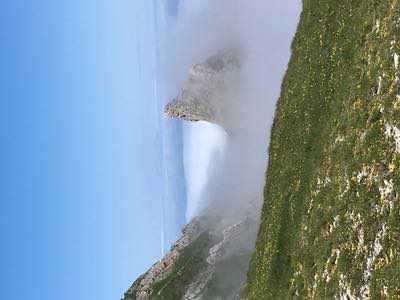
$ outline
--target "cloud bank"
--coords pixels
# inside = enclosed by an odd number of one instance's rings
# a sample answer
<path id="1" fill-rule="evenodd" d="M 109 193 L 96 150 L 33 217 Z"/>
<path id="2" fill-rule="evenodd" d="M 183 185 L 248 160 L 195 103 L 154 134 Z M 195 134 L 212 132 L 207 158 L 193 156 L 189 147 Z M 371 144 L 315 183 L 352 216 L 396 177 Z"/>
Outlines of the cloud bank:
<path id="1" fill-rule="evenodd" d="M 188 0 L 181 2 L 176 20 L 170 24 L 169 32 L 162 42 L 166 52 L 164 59 L 166 74 L 171 83 L 166 94 L 172 97 L 177 94 L 180 85 L 185 78 L 188 70 L 192 64 L 201 62 L 222 49 L 230 47 L 241 47 L 243 55 L 239 84 L 231 87 L 226 97 L 226 108 L 230 130 L 229 136 L 216 125 L 204 123 L 184 124 L 184 158 L 188 195 L 187 215 L 188 221 L 201 212 L 204 208 L 212 206 L 216 211 L 220 211 L 226 219 L 235 218 L 250 205 L 260 206 L 262 201 L 262 192 L 264 185 L 264 175 L 267 162 L 267 149 L 276 102 L 279 96 L 281 83 L 290 54 L 290 44 L 297 25 L 301 5 L 301 1 L 285 0 L 271 0 L 267 1 L 257 0 Z"/>

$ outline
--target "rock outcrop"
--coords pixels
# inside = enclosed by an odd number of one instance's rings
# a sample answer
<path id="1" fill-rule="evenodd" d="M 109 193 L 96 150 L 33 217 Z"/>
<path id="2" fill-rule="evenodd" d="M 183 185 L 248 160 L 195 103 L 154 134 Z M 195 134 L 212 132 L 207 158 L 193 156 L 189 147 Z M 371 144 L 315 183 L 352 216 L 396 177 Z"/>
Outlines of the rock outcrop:
<path id="1" fill-rule="evenodd" d="M 143 275 L 136 280 L 131 287 L 125 294 L 124 299 L 128 300 L 132 299 L 143 300 L 150 299 L 154 284 L 162 280 L 168 275 L 175 263 L 179 258 L 184 250 L 188 246 L 198 237 L 201 232 L 201 227 L 199 221 L 195 218 L 183 228 L 181 238 L 173 245 L 171 249 L 161 260 L 156 263 Z"/>
<path id="2" fill-rule="evenodd" d="M 221 218 L 218 209 L 212 205 L 203 210 L 200 216 L 191 221 L 184 229 L 181 238 L 176 242 L 168 253 L 148 271 L 134 282 L 130 289 L 125 293 L 124 300 L 170 299 L 177 300 L 225 299 L 230 300 L 237 299 L 244 281 L 258 226 L 259 208 L 254 205 L 254 199 L 249 198 L 249 208 L 241 207 L 239 212 Z M 184 83 L 178 97 L 166 105 L 165 112 L 166 117 L 182 119 L 188 121 L 205 121 L 217 124 L 229 131 L 229 108 L 225 100 L 239 74 L 240 67 L 238 51 L 230 50 L 225 50 L 209 58 L 203 63 L 195 65 L 190 69 L 188 78 Z"/>
<path id="3" fill-rule="evenodd" d="M 224 103 L 224 95 L 229 85 L 233 83 L 240 67 L 238 50 L 224 50 L 208 59 L 203 63 L 197 64 L 190 68 L 188 79 L 184 83 L 179 95 L 171 102 L 165 106 L 164 115 L 170 118 L 176 118 L 194 122 L 199 121 L 205 121 L 218 124 L 224 127 L 224 113 L 223 109 Z"/>
<path id="4" fill-rule="evenodd" d="M 224 258 L 228 251 L 230 246 L 232 246 L 231 243 L 237 243 L 240 237 L 244 235 L 246 231 L 248 231 L 250 224 L 250 220 L 246 218 L 245 220 L 233 225 L 229 226 L 222 231 L 222 240 L 210 249 L 209 253 L 209 257 L 207 258 L 207 262 L 211 265 L 215 265 Z"/>
<path id="5" fill-rule="evenodd" d="M 203 293 L 207 286 L 213 278 L 214 273 L 215 271 L 215 267 L 214 265 L 210 265 L 206 270 L 206 271 L 200 273 L 196 278 L 189 286 L 184 296 L 183 295 L 183 300 L 201 300 L 203 297 Z"/>
<path id="6" fill-rule="evenodd" d="M 251 252 L 253 242 L 249 242 L 248 236 L 254 236 L 258 225 L 257 214 L 253 206 L 249 206 L 249 212 L 238 218 L 237 223 L 226 223 L 222 220 L 217 221 L 200 217 L 193 220 L 183 229 L 181 238 L 176 242 L 168 253 L 148 271 L 136 280 L 130 289 L 125 293 L 124 300 L 170 299 L 179 300 L 224 299 L 231 300 L 235 299 L 239 293 L 245 278 L 245 272 Z M 223 284 L 225 275 L 220 274 L 226 274 L 226 264 L 234 265 L 240 274 L 229 275 L 236 277 L 235 289 L 229 289 L 229 294 L 220 295 L 221 291 L 215 291 L 215 286 Z M 243 242 L 250 245 L 249 249 L 243 246 Z M 244 266 L 237 260 L 242 260 Z M 199 243 L 201 239 L 205 240 Z"/>

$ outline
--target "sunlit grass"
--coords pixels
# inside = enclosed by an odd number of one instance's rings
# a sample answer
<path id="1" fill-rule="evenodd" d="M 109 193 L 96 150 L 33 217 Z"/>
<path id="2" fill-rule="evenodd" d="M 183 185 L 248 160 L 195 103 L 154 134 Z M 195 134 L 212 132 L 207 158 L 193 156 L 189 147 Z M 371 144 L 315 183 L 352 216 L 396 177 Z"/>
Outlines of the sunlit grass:
<path id="1" fill-rule="evenodd" d="M 400 98 L 400 71 L 395 57 L 400 53 L 400 0 L 379 1 L 359 0 L 304 0 L 301 18 L 292 47 L 293 52 L 283 84 L 274 122 L 269 152 L 269 164 L 266 176 L 262 222 L 242 299 L 332 299 L 336 296 L 370 297 L 374 299 L 400 299 L 400 211 L 399 198 L 400 176 Z"/>

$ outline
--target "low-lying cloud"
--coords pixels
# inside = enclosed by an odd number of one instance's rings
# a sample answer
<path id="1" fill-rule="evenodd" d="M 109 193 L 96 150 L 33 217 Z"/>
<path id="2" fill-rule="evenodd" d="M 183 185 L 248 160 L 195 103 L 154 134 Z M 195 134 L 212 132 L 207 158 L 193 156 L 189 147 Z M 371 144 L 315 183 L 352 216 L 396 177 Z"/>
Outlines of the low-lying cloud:
<path id="1" fill-rule="evenodd" d="M 201 62 L 221 49 L 239 46 L 243 53 L 239 84 L 232 85 L 226 96 L 226 113 L 228 117 L 229 135 L 216 125 L 203 123 L 185 124 L 184 145 L 184 157 L 188 194 L 188 205 L 187 216 L 189 220 L 211 205 L 227 219 L 236 218 L 239 213 L 246 210 L 250 205 L 260 206 L 262 201 L 262 192 L 264 185 L 264 177 L 267 161 L 267 150 L 276 102 L 279 96 L 281 83 L 290 54 L 290 45 L 297 25 L 301 4 L 300 0 L 271 0 L 267 1 L 257 0 L 187 0 L 181 2 L 176 21 L 170 26 L 168 35 L 162 43 L 167 50 L 164 59 L 167 66 L 166 73 L 171 82 L 166 93 L 171 96 L 177 93 L 180 85 L 185 78 L 188 70 L 192 64 Z"/>

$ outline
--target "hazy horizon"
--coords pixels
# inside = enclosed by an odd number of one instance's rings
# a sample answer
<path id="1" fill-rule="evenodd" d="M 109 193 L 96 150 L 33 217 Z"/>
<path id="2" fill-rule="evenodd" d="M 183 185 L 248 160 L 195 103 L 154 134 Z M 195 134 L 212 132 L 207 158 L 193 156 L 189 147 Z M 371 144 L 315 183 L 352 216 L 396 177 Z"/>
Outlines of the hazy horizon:
<path id="1" fill-rule="evenodd" d="M 181 162 L 180 122 L 166 124 L 161 114 L 162 106 L 157 97 L 155 79 L 160 75 L 157 66 L 158 27 L 153 4 L 159 5 L 160 19 L 165 15 L 163 1 L 81 1 L 73 0 L 65 2 L 16 0 L 4 3 L 1 11 L 2 43 L 0 62 L 2 66 L 2 97 L 4 105 L 1 132 L 5 144 L 2 169 L 5 182 L 2 191 L 2 234 L 5 246 L 1 248 L 3 269 L 4 299 L 93 299 L 100 300 L 119 299 L 134 280 L 151 266 L 176 239 L 185 220 L 185 193 Z M 163 211 L 163 201 L 169 202 Z M 165 178 L 165 169 L 170 174 Z"/>
<path id="2" fill-rule="evenodd" d="M 288 13 L 290 24 L 276 25 L 281 19 L 259 21 L 261 13 L 284 15 L 282 7 L 290 5 L 291 1 L 282 2 L 272 1 L 268 11 L 263 4 L 258 12 L 259 1 L 248 3 L 229 1 L 192 0 L 86 1 L 71 0 L 66 2 L 18 0 L 4 3 L 0 20 L 3 30 L 1 55 L 3 87 L 1 92 L 5 103 L 2 134 L 5 145 L 2 170 L 5 180 L 2 207 L 2 234 L 5 240 L 2 258 L 4 284 L 8 287 L 3 297 L 9 299 L 118 299 L 134 280 L 160 259 L 178 237 L 183 226 L 207 204 L 222 196 L 232 198 L 231 205 L 239 201 L 244 192 L 258 193 L 265 162 L 267 136 L 263 136 L 271 120 L 280 82 L 288 55 L 288 30 L 292 28 L 293 14 Z M 242 71 L 250 77 L 241 84 L 237 95 L 243 95 L 244 89 L 255 89 L 257 95 L 264 95 L 259 81 L 251 81 L 256 73 L 270 79 L 272 89 L 260 111 L 267 112 L 265 116 L 258 114 L 257 121 L 263 124 L 248 141 L 257 141 L 257 152 L 243 161 L 237 159 L 244 139 L 226 140 L 220 128 L 204 123 L 190 124 L 164 119 L 161 112 L 165 103 L 177 95 L 191 65 L 202 61 L 236 38 L 251 50 L 258 44 L 264 51 Z M 263 34 L 270 32 L 279 46 L 269 51 Z M 243 5 L 245 15 L 231 14 L 234 2 Z M 275 76 L 268 78 L 268 73 L 253 67 L 254 62 L 273 70 Z M 247 23 L 244 16 L 255 15 L 247 20 L 261 22 L 260 31 L 254 32 L 255 24 Z M 260 98 L 249 97 L 249 107 L 254 109 Z M 231 26 L 236 17 L 239 22 L 236 26 Z M 256 175 L 250 168 L 256 166 Z M 266 61 L 258 60 L 265 55 Z"/>

